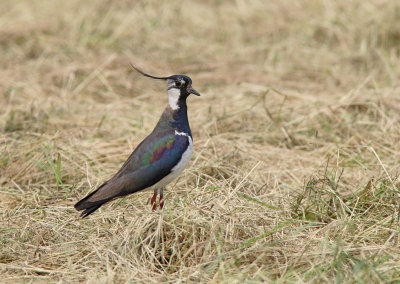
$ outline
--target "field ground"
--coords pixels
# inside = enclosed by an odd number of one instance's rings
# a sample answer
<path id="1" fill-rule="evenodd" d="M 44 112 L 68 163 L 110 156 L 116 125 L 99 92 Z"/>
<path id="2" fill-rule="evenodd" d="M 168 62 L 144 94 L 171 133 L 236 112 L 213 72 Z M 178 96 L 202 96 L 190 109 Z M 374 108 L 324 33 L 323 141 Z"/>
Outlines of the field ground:
<path id="1" fill-rule="evenodd" d="M 0 283 L 56 283 L 400 283 L 399 191 L 400 155 L 400 2 L 388 0 L 263 1 L 253 0 L 221 1 L 49 1 L 3 0 L 0 5 L 0 245 Z M 79 219 L 72 205 L 115 173 L 138 143 L 152 130 L 166 104 L 165 83 L 142 77 L 130 67 L 129 61 L 154 76 L 166 76 L 179 73 L 189 75 L 201 97 L 188 97 L 189 116 L 196 149 L 189 168 L 168 188 L 166 210 L 152 213 L 149 202 L 152 193 L 144 192 L 108 204 L 86 219 Z"/>

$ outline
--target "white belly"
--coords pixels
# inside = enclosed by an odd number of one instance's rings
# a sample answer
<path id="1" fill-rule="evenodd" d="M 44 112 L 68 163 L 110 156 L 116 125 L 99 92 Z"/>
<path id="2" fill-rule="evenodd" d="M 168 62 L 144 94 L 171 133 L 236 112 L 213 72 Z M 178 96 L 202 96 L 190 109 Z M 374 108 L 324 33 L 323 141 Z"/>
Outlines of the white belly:
<path id="1" fill-rule="evenodd" d="M 182 155 L 182 157 L 178 164 L 173 168 L 172 167 L 171 173 L 149 188 L 150 189 L 154 190 L 155 189 L 159 189 L 164 187 L 178 177 L 181 172 L 186 168 L 190 160 L 193 150 L 193 143 L 191 137 L 185 133 L 175 131 L 175 135 L 182 135 L 187 136 L 189 141 L 189 145 L 187 149 Z"/>

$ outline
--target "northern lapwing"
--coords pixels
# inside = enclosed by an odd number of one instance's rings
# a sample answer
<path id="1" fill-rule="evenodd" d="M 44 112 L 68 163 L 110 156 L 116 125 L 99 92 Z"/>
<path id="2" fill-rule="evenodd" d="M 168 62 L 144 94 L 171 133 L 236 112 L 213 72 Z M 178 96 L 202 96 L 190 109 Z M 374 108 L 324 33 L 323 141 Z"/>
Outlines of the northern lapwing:
<path id="1" fill-rule="evenodd" d="M 157 77 L 144 73 L 132 65 L 133 68 L 144 76 L 154 79 L 165 80 L 167 83 L 167 88 L 168 104 L 151 134 L 142 141 L 133 152 L 114 177 L 107 181 L 93 192 L 74 205 L 75 209 L 79 211 L 84 210 L 80 217 L 85 217 L 89 215 L 106 203 L 117 198 L 123 197 L 136 192 L 147 189 L 153 190 L 154 194 L 151 200 L 153 212 L 157 207 L 156 201 L 158 193 L 160 196 L 160 206 L 162 210 L 164 204 L 163 195 L 163 191 L 166 185 L 178 177 L 179 174 L 187 167 L 193 151 L 193 143 L 192 136 L 188 120 L 186 99 L 191 94 L 201 96 L 192 86 L 192 80 L 188 76 L 182 75 L 174 75 L 167 77 Z"/>

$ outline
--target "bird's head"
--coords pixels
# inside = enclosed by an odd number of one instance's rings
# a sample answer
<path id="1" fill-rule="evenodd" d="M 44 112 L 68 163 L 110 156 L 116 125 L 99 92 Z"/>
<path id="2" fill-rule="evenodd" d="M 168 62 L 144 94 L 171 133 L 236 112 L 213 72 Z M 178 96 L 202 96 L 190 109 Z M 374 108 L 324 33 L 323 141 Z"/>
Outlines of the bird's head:
<path id="1" fill-rule="evenodd" d="M 174 110 L 180 109 L 178 105 L 179 100 L 185 100 L 191 93 L 197 96 L 201 96 L 196 90 L 192 88 L 192 82 L 191 78 L 185 75 L 174 75 L 167 77 L 156 77 L 145 73 L 140 70 L 131 64 L 133 68 L 144 76 L 155 79 L 162 80 L 167 80 L 167 93 L 170 107 Z"/>

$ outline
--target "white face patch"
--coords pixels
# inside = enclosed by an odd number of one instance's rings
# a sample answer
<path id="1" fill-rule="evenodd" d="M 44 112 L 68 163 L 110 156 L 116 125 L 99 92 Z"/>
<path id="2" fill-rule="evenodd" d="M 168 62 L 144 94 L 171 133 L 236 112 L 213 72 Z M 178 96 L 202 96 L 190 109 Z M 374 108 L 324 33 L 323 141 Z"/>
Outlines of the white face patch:
<path id="1" fill-rule="evenodd" d="M 170 106 L 173 110 L 177 110 L 179 109 L 178 102 L 180 95 L 180 89 L 174 88 L 174 87 L 170 89 L 167 92 L 168 97 L 168 101 Z"/>
<path id="2" fill-rule="evenodd" d="M 178 81 L 177 81 L 169 79 L 167 81 L 167 94 L 170 107 L 174 110 L 178 110 L 179 109 L 178 102 L 180 95 L 180 86 L 183 86 L 186 82 L 182 79 Z M 181 84 L 181 85 L 176 86 L 177 82 Z"/>

